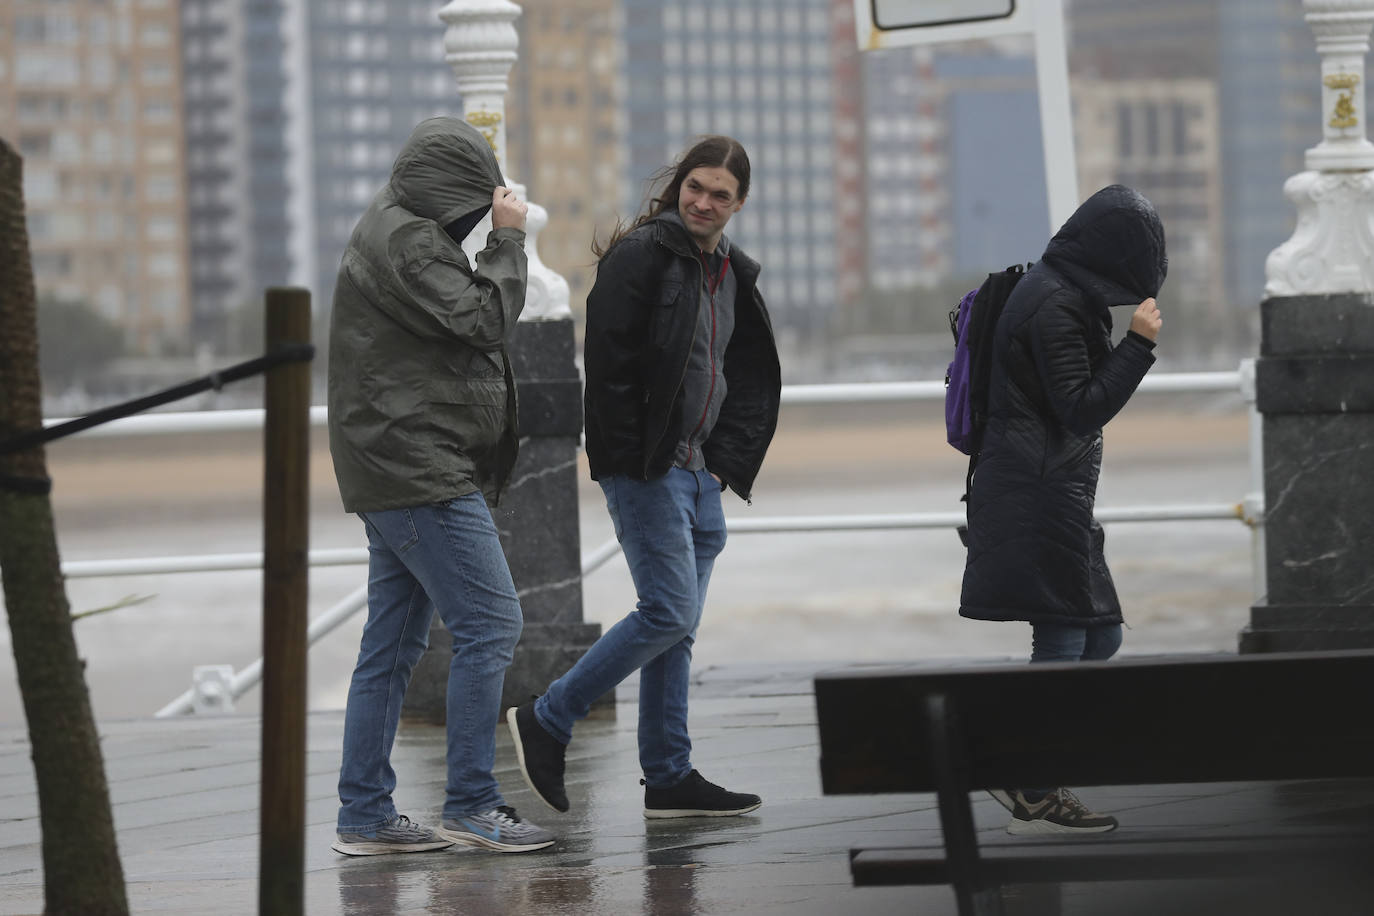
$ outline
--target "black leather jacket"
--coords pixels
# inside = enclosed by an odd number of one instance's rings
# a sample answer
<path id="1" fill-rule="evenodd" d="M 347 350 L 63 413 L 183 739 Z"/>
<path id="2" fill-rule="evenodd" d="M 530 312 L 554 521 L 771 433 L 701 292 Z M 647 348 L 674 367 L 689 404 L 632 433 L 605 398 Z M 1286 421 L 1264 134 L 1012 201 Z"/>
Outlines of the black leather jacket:
<path id="1" fill-rule="evenodd" d="M 585 405 L 586 448 L 593 480 L 619 473 L 638 479 L 653 479 L 669 472 L 682 423 L 682 386 L 695 335 L 703 277 L 696 247 L 682 226 L 657 218 L 630 232 L 602 257 L 588 298 L 584 355 L 586 376 Z M 706 467 L 747 500 L 777 425 L 780 400 L 780 367 L 770 320 L 756 284 L 760 266 L 732 242 L 729 259 L 736 279 L 735 328 L 725 353 L 726 397 L 716 424 L 703 449 Z"/>

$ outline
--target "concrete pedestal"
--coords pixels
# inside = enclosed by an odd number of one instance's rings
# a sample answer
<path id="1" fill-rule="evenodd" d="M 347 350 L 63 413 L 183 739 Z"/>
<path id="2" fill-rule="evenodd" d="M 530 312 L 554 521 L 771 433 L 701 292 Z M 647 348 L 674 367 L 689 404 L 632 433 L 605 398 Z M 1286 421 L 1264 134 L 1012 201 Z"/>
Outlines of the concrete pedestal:
<path id="1" fill-rule="evenodd" d="M 1256 365 L 1256 406 L 1263 415 L 1267 596 L 1253 607 L 1250 625 L 1240 635 L 1240 652 L 1374 648 L 1374 565 L 1369 558 L 1374 545 L 1374 293 L 1275 297 L 1263 302 L 1261 356 Z"/>
<path id="2" fill-rule="evenodd" d="M 519 323 L 508 348 L 519 391 L 521 451 L 513 476 L 494 515 L 524 614 L 524 629 L 505 679 L 502 709 L 542 693 L 549 683 L 564 673 L 600 635 L 600 625 L 583 622 L 577 483 L 577 456 L 582 419 L 581 384 L 576 367 L 572 318 Z M 436 615 L 430 630 L 430 644 L 414 673 L 404 709 L 405 716 L 442 723 L 452 640 Z M 594 713 L 614 712 L 613 694 L 595 706 Z"/>

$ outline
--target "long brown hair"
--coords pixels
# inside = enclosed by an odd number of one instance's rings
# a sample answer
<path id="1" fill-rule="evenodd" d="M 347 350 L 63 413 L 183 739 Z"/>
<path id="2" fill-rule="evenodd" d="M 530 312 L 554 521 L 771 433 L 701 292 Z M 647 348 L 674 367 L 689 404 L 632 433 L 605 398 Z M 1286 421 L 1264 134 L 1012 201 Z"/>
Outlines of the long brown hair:
<path id="1" fill-rule="evenodd" d="M 603 245 L 594 237 L 592 244 L 593 252 L 599 259 L 628 233 L 670 209 L 676 209 L 683 180 L 696 168 L 726 168 L 736 177 L 738 184 L 737 199 L 742 200 L 747 197 L 750 183 L 750 163 L 747 153 L 737 140 L 724 135 L 709 135 L 701 138 L 674 163 L 661 169 L 648 180 L 649 196 L 647 207 L 631 222 L 618 221 L 609 240 Z M 663 189 L 654 195 L 653 189 L 661 185 Z"/>

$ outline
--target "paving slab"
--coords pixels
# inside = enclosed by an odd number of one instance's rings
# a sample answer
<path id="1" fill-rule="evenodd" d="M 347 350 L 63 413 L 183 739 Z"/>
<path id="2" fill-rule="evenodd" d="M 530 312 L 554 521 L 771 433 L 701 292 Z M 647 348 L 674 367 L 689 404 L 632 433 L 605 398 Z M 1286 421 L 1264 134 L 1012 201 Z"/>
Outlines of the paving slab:
<path id="1" fill-rule="evenodd" d="M 709 667 L 694 674 L 691 716 L 695 764 L 713 781 L 764 796 L 763 808 L 742 818 L 645 821 L 635 736 L 634 684 L 621 685 L 615 716 L 579 723 L 568 756 L 567 785 L 574 810 L 563 815 L 545 808 L 522 783 L 508 733 L 497 732 L 497 775 L 509 804 L 560 837 L 553 849 L 516 856 L 459 848 L 423 854 L 348 859 L 330 850 L 337 807 L 335 792 L 343 720 L 342 711 L 312 711 L 307 722 L 306 912 L 320 916 L 379 914 L 733 914 L 954 914 L 954 895 L 947 887 L 853 888 L 848 869 L 848 850 L 855 846 L 939 845 L 940 831 L 934 797 L 925 795 L 827 797 L 821 794 L 812 678 L 819 665 Z M 132 912 L 240 916 L 257 910 L 259 718 L 239 716 L 105 721 L 99 724 Z M 1324 784 L 1225 783 L 1199 786 L 1093 788 L 1081 793 L 1093 806 L 1116 813 L 1124 825 L 1104 842 L 1130 842 L 1171 833 L 1193 836 L 1243 834 L 1261 823 L 1307 829 L 1374 812 L 1374 792 L 1352 793 Z M 38 914 L 44 907 L 39 822 L 25 731 L 0 728 L 0 914 Z M 1062 913 L 1234 912 L 1235 888 L 1218 881 L 1065 885 L 1057 891 Z M 436 726 L 405 723 L 394 750 L 398 808 L 421 822 L 437 822 L 444 784 L 444 731 Z M 982 843 L 1007 843 L 1005 810 L 979 792 L 973 803 Z M 1317 900 L 1321 890 L 1260 889 L 1273 900 Z M 1343 914 L 1341 899 L 1308 912 Z"/>

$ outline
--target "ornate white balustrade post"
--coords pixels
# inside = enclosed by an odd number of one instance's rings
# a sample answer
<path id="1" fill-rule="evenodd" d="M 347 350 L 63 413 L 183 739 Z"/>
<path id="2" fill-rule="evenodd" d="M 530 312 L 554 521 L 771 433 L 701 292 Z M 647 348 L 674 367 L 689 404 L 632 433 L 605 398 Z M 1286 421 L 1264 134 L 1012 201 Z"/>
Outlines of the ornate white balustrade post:
<path id="1" fill-rule="evenodd" d="M 1365 135 L 1365 57 L 1374 20 L 1374 0 L 1305 0 L 1304 5 L 1321 57 L 1323 141 L 1306 153 L 1307 170 L 1287 180 L 1283 191 L 1298 207 L 1298 225 L 1292 238 L 1270 254 L 1266 264 L 1266 299 L 1261 305 L 1261 354 L 1255 365 L 1255 403 L 1262 416 L 1266 595 L 1252 607 L 1250 624 L 1240 635 L 1241 652 L 1374 648 L 1374 566 L 1368 562 L 1368 545 L 1374 542 L 1374 484 L 1368 472 L 1374 449 L 1374 250 L 1374 147 Z"/>
<path id="2" fill-rule="evenodd" d="M 455 73 L 457 88 L 463 99 L 465 119 L 483 133 L 492 145 L 508 185 L 528 204 L 526 247 L 529 259 L 529 285 L 522 320 L 543 320 L 570 317 L 568 282 L 544 264 L 537 253 L 538 234 L 548 225 L 548 211 L 527 199 L 525 187 L 512 179 L 506 156 L 505 97 L 509 87 L 508 75 L 517 58 L 518 35 L 514 24 L 522 8 L 509 0 L 452 0 L 437 13 L 447 27 L 444 38 L 445 58 Z M 469 236 L 469 257 L 481 248 L 490 224 L 488 219 Z"/>
<path id="3" fill-rule="evenodd" d="M 503 710 L 545 690 L 552 681 L 566 672 L 600 635 L 600 625 L 583 622 L 577 487 L 577 456 L 582 426 L 582 387 L 576 362 L 574 326 L 566 281 L 542 263 L 537 253 L 538 234 L 548 223 L 547 211 L 527 200 L 524 187 L 511 178 L 506 153 L 505 99 L 510 69 L 517 59 L 519 6 L 507 0 L 451 0 L 437 15 L 447 25 L 443 44 L 463 99 L 465 119 L 484 134 L 494 149 L 506 181 L 529 206 L 527 217 L 528 290 L 521 320 L 509 336 L 506 350 L 518 387 L 520 453 L 505 494 L 493 513 L 522 607 L 524 623 L 521 638 L 504 681 Z M 447 680 L 451 657 L 451 638 L 437 616 L 430 631 L 429 646 L 414 673 L 404 709 L 407 715 L 443 722 Z M 484 244 L 490 225 L 489 217 L 472 232 L 465 247 L 471 259 Z M 598 713 L 614 715 L 614 691 L 595 705 Z"/>
<path id="4" fill-rule="evenodd" d="M 1294 236 L 1270 254 L 1266 262 L 1266 296 L 1374 291 L 1374 146 L 1366 136 L 1365 87 L 1365 60 L 1374 19 L 1374 3 L 1369 0 L 1304 0 L 1306 19 L 1314 32 L 1321 61 L 1323 138 L 1305 157 L 1308 170 L 1289 178 L 1283 191 L 1299 210 Z"/>

